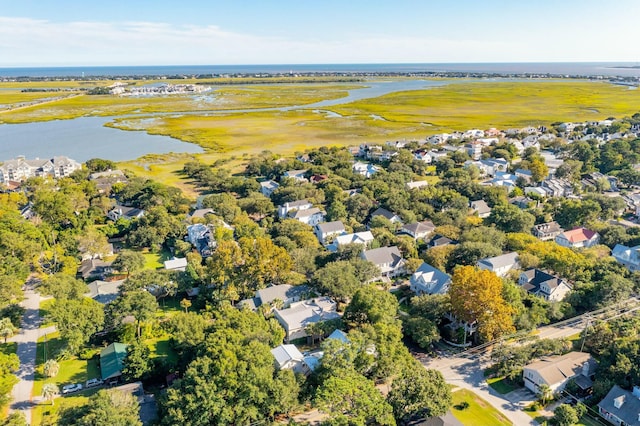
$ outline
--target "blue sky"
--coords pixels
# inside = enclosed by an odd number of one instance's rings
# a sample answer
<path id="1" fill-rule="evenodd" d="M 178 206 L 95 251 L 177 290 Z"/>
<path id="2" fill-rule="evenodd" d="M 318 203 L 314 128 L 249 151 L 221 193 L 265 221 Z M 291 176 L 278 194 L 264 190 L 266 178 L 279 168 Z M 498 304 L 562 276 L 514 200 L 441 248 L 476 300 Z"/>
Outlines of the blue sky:
<path id="1" fill-rule="evenodd" d="M 321 1 L 253 0 L 199 1 L 132 0 L 88 1 L 56 0 L 0 0 L 0 67 L 29 66 L 231 64 L 498 62 L 640 61 L 640 26 L 635 23 L 640 13 L 640 0 L 618 0 L 611 2 L 592 0 L 528 0 L 453 0 L 449 1 L 415 0 L 327 0 Z"/>

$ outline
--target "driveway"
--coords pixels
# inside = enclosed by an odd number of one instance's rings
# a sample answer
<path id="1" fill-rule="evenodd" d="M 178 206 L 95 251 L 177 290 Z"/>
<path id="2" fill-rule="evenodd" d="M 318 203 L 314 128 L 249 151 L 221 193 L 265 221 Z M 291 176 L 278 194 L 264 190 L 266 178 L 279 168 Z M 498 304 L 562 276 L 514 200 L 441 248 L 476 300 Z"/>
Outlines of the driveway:
<path id="1" fill-rule="evenodd" d="M 33 405 L 31 397 L 35 375 L 36 353 L 37 342 L 38 338 L 44 335 L 55 331 L 55 326 L 39 329 L 41 322 L 39 311 L 40 295 L 34 289 L 35 282 L 31 280 L 25 284 L 24 291 L 25 298 L 21 303 L 25 310 L 21 326 L 20 332 L 9 340 L 17 343 L 17 352 L 20 362 L 20 368 L 16 374 L 20 381 L 14 387 L 12 393 L 13 401 L 10 407 L 10 411 L 14 411 L 18 410 L 23 412 L 27 420 L 27 424 L 31 424 L 31 409 Z"/>

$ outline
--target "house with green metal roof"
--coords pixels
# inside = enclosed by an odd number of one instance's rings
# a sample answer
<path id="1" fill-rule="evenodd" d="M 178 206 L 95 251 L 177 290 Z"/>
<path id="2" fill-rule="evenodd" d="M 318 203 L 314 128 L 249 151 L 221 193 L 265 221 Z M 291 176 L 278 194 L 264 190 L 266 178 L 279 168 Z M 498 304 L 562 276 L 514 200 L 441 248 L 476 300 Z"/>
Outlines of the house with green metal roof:
<path id="1" fill-rule="evenodd" d="M 127 352 L 127 345 L 115 342 L 111 344 L 101 351 L 100 356 L 100 367 L 102 380 L 105 380 L 117 378 L 122 374 L 121 371 L 123 367 L 123 362 Z"/>

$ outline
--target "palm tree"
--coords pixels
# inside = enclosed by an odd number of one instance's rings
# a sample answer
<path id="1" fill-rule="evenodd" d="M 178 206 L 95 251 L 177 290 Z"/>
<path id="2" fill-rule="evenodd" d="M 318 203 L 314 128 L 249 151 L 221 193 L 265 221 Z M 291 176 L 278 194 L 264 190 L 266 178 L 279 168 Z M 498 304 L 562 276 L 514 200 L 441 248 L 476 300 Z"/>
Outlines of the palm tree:
<path id="1" fill-rule="evenodd" d="M 5 317 L 0 320 L 0 335 L 4 337 L 4 343 L 8 342 L 7 341 L 7 338 L 13 336 L 16 330 L 16 329 L 10 319 Z"/>
<path id="2" fill-rule="evenodd" d="M 548 403 L 552 396 L 552 391 L 550 387 L 546 384 L 540 384 L 538 387 L 538 393 L 540 397 L 542 404 L 545 405 Z"/>
<path id="3" fill-rule="evenodd" d="M 53 359 L 50 359 L 45 362 L 44 367 L 44 373 L 46 377 L 55 377 L 58 373 L 59 369 L 59 365 L 57 361 Z"/>
<path id="4" fill-rule="evenodd" d="M 42 397 L 46 400 L 50 400 L 52 403 L 52 407 L 54 404 L 54 397 L 59 393 L 59 389 L 57 385 L 53 383 L 46 383 L 48 384 L 44 384 L 42 391 Z"/>
<path id="5" fill-rule="evenodd" d="M 180 305 L 185 311 L 186 314 L 188 312 L 188 308 L 191 307 L 192 303 L 190 300 L 185 298 L 180 301 Z"/>

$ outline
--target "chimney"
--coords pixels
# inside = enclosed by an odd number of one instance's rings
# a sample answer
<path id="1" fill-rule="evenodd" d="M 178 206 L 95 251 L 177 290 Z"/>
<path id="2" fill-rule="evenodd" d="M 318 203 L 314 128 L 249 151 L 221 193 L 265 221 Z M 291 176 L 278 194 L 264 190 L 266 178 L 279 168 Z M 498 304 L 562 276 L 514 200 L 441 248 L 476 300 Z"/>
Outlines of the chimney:
<path id="1" fill-rule="evenodd" d="M 632 395 L 639 399 L 640 399 L 640 386 L 633 386 Z"/>

